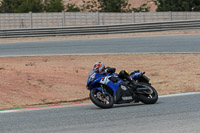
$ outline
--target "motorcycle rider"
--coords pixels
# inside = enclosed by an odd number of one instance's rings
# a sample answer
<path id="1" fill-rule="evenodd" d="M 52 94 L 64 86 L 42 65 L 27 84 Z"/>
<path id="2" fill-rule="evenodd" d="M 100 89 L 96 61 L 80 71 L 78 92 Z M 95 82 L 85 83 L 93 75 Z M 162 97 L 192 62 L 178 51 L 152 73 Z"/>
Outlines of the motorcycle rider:
<path id="1" fill-rule="evenodd" d="M 103 62 L 96 62 L 93 67 L 93 70 L 100 74 L 108 75 L 106 74 L 111 73 L 115 73 L 116 69 L 116 68 L 109 67 L 105 67 L 105 66 Z M 128 80 L 130 83 L 133 90 L 135 90 L 137 88 L 137 84 L 135 80 L 134 81 L 127 70 L 121 70 L 119 74 L 118 73 L 119 78 Z"/>
<path id="2" fill-rule="evenodd" d="M 103 62 L 96 62 L 93 67 L 93 70 L 100 74 L 104 74 L 105 75 L 109 73 L 114 73 L 116 70 L 116 68 L 106 67 L 105 66 Z"/>

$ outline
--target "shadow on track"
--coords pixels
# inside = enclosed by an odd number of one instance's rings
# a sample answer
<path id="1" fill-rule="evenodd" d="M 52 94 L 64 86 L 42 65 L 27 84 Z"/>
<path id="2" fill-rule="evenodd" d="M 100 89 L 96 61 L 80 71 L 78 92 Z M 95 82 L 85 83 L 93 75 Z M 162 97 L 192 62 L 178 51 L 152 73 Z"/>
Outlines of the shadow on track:
<path id="1" fill-rule="evenodd" d="M 92 104 L 92 107 L 89 109 L 94 110 L 106 110 L 120 108 L 127 107 L 131 107 L 144 106 L 150 106 L 151 105 L 151 106 L 156 104 L 160 104 L 162 102 L 158 102 L 154 104 L 145 104 L 140 102 L 141 103 L 132 103 L 118 104 L 114 104 L 114 106 L 112 108 L 104 109 L 101 108 L 96 106 L 97 105 Z"/>

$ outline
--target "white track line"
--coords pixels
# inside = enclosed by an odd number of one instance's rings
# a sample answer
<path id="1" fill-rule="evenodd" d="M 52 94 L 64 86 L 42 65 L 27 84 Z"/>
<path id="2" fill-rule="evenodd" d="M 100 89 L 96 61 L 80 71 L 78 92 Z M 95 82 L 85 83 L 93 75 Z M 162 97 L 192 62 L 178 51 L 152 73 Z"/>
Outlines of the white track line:
<path id="1" fill-rule="evenodd" d="M 9 113 L 20 112 L 17 110 L 2 110 L 4 111 L 0 111 L 0 114 L 5 113 Z"/>
<path id="2" fill-rule="evenodd" d="M 188 92 L 186 93 L 182 93 L 176 94 L 162 95 L 158 97 L 160 98 L 164 98 L 171 97 L 184 96 L 191 95 L 200 94 L 200 92 Z"/>
<path id="3" fill-rule="evenodd" d="M 147 54 L 200 54 L 200 52 L 135 52 L 133 53 L 82 53 L 66 54 L 41 54 L 33 55 L 35 54 L 31 55 L 0 55 L 0 57 L 30 57 L 45 56 L 43 57 L 48 56 L 81 56 L 79 55 L 83 56 L 86 55 L 84 56 L 95 55 L 132 55 Z"/>
<path id="4" fill-rule="evenodd" d="M 158 97 L 160 98 L 164 98 L 173 97 L 183 96 L 192 95 L 200 94 L 200 92 L 189 92 L 185 93 L 173 94 L 166 95 L 162 95 Z M 21 110 L 2 110 L 4 111 L 0 111 L 0 114 L 7 113 L 22 112 Z M 82 105 L 75 105 L 77 106 L 72 105 L 70 106 L 70 105 L 66 107 L 72 107 L 74 106 L 75 107 L 80 106 L 91 105 L 89 104 L 86 104 Z M 33 108 L 32 108 L 33 110 L 35 109 Z M 32 109 L 28 110 L 31 111 L 31 110 Z M 50 106 L 49 108 L 51 108 Z M 40 110 L 39 108 L 38 110 Z"/>

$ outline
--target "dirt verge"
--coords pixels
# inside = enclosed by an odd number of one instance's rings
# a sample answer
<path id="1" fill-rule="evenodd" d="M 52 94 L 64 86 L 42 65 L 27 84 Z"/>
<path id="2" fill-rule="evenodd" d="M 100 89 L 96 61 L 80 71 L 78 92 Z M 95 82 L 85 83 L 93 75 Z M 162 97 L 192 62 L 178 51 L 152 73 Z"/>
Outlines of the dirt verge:
<path id="1" fill-rule="evenodd" d="M 84 55 L 62 56 L 29 57 L 4 57 L 0 58 L 0 73 L 1 77 L 0 84 L 0 109 L 17 108 L 42 105 L 67 103 L 82 102 L 88 102 L 88 91 L 85 87 L 87 79 L 88 73 L 92 68 L 93 64 L 98 61 L 103 61 L 107 67 L 108 66 L 116 67 L 118 72 L 123 69 L 127 69 L 129 71 L 139 70 L 146 71 L 146 75 L 151 78 L 151 83 L 158 91 L 159 95 L 175 93 L 196 91 L 200 91 L 200 66 L 200 54 L 126 54 L 122 55 Z"/>

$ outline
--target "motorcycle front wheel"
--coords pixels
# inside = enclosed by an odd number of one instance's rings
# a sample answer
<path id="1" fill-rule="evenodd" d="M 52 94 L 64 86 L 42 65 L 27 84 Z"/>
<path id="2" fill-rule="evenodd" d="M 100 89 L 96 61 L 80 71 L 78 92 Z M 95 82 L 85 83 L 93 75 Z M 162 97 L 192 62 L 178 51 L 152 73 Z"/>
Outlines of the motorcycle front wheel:
<path id="1" fill-rule="evenodd" d="M 113 96 L 106 92 L 104 96 L 101 91 L 97 90 L 91 90 L 90 93 L 90 98 L 93 103 L 97 106 L 104 109 L 106 108 L 110 108 L 113 107 L 114 101 Z"/>

